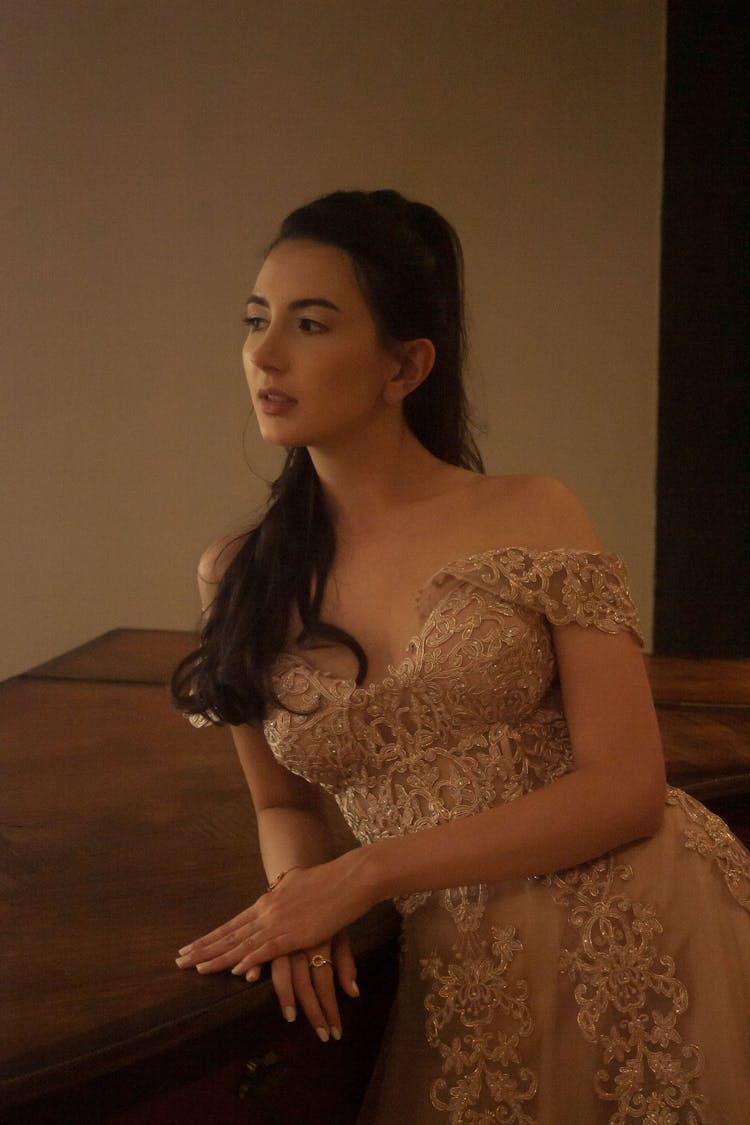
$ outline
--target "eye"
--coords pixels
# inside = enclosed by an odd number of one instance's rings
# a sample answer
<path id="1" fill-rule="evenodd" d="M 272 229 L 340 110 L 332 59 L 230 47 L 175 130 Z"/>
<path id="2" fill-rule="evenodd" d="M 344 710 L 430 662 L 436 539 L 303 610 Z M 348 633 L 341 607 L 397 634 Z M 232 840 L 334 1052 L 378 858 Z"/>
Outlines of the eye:
<path id="1" fill-rule="evenodd" d="M 328 331 L 327 326 L 317 321 L 307 317 L 299 318 L 298 325 L 301 331 L 305 334 L 319 334 Z"/>
<path id="2" fill-rule="evenodd" d="M 246 316 L 242 318 L 242 322 L 249 327 L 251 333 L 256 332 L 262 329 L 266 323 L 266 319 L 260 316 Z"/>

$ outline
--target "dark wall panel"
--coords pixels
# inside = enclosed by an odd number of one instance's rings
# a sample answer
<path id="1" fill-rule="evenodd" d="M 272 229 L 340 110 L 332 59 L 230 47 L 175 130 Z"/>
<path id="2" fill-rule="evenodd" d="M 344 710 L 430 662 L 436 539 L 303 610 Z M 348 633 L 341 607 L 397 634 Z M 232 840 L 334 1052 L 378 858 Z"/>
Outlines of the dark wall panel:
<path id="1" fill-rule="evenodd" d="M 750 558 L 748 529 L 750 376 L 748 361 L 748 143 L 749 5 L 702 2 L 668 4 L 668 36 L 662 253 L 655 649 L 658 653 L 726 657 L 750 656 L 750 625 L 747 588 L 750 583 Z"/>

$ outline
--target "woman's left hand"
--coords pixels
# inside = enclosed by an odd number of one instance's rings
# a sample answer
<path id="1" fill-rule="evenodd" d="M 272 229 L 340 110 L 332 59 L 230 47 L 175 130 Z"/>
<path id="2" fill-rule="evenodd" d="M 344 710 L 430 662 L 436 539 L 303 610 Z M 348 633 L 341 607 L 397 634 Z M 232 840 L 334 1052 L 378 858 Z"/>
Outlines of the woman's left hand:
<path id="1" fill-rule="evenodd" d="M 264 894 L 251 906 L 221 926 L 181 949 L 177 962 L 180 968 L 195 968 L 203 974 L 230 969 L 243 976 L 255 967 L 297 950 L 310 949 L 329 940 L 372 906 L 357 880 L 347 875 L 346 855 L 336 860 L 310 868 L 292 868 L 275 887 Z"/>

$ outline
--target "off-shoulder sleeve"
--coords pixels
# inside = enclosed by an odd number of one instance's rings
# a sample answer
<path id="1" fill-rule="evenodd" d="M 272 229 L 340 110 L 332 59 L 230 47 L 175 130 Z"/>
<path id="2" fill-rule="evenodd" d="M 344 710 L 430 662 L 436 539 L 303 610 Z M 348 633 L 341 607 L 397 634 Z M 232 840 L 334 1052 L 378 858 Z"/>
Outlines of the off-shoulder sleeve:
<path id="1" fill-rule="evenodd" d="M 520 549 L 505 549 L 477 555 L 447 568 L 438 578 L 439 584 L 444 575 L 470 581 L 494 593 L 503 600 L 542 613 L 552 625 L 576 624 L 614 634 L 623 631 L 631 632 L 642 645 L 643 641 L 638 615 L 629 592 L 627 569 L 623 561 L 615 554 L 562 549 L 539 551 Z"/>

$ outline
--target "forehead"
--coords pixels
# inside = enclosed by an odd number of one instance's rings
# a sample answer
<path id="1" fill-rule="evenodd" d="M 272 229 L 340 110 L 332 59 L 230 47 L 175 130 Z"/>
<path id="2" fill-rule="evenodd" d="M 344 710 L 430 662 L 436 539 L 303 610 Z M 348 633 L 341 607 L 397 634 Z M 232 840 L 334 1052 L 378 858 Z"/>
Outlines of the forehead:
<path id="1" fill-rule="evenodd" d="M 348 302 L 364 303 L 364 299 L 351 258 L 346 252 L 337 247 L 313 241 L 301 240 L 288 240 L 280 243 L 271 250 L 264 261 L 257 278 L 254 289 L 259 295 L 280 300 L 291 300 L 308 297 L 326 297 L 338 304 L 337 296 Z"/>

